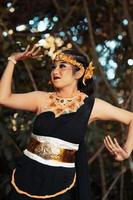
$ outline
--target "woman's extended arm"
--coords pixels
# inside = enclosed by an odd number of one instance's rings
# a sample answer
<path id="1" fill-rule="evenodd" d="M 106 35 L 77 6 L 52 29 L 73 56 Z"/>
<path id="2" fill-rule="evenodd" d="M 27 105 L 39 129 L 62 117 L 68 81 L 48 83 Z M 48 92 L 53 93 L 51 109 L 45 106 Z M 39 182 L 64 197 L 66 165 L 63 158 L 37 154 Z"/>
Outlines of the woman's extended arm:
<path id="1" fill-rule="evenodd" d="M 28 46 L 25 52 L 17 53 L 12 54 L 9 58 L 8 63 L 1 78 L 0 83 L 0 104 L 5 106 L 17 109 L 22 109 L 36 112 L 38 108 L 38 104 L 39 96 L 42 95 L 44 96 L 44 92 L 37 91 L 21 94 L 16 94 L 12 93 L 11 88 L 12 78 L 15 65 L 15 61 L 16 62 L 20 60 L 23 60 L 29 57 L 33 57 L 37 56 L 40 50 L 37 46 L 34 46 L 30 51 Z"/>
<path id="2" fill-rule="evenodd" d="M 118 160 L 123 160 L 129 157 L 133 149 L 133 113 L 128 111 L 114 106 L 100 99 L 96 98 L 95 101 L 95 102 L 90 118 L 89 122 L 91 122 L 97 120 L 113 120 L 121 122 L 127 125 L 128 125 L 128 131 L 126 141 L 123 148 L 121 147 L 120 146 L 115 138 L 112 140 L 110 136 L 105 137 L 104 142 L 104 143 L 106 147 L 110 152 L 111 153 L 115 155 L 115 159 Z"/>

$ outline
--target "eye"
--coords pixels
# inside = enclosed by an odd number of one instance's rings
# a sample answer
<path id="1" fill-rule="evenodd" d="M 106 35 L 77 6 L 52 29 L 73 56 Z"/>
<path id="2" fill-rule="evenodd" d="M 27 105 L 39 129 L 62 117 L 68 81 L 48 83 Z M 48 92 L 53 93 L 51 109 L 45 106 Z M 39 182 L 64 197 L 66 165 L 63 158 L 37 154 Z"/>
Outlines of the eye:
<path id="1" fill-rule="evenodd" d="M 57 67 L 56 66 L 54 63 L 50 65 L 52 66 L 51 67 L 50 66 L 51 70 L 53 70 Z"/>
<path id="2" fill-rule="evenodd" d="M 61 68 L 66 68 L 66 65 L 62 63 L 58 66 Z"/>

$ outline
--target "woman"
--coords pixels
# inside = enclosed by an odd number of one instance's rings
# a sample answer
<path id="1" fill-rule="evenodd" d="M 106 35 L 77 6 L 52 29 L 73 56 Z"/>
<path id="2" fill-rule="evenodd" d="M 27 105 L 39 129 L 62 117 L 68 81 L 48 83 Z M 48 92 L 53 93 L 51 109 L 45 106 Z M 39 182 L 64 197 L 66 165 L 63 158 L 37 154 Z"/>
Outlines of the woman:
<path id="1" fill-rule="evenodd" d="M 53 62 L 51 73 L 51 81 L 56 91 L 52 92 L 36 91 L 24 94 L 15 94 L 11 92 L 12 75 L 14 70 L 15 65 L 19 60 L 23 60 L 29 57 L 36 58 L 40 50 L 36 45 L 30 51 L 29 46 L 25 52 L 12 54 L 8 59 L 8 63 L 1 79 L 0 88 L 0 104 L 12 108 L 25 110 L 35 112 L 37 116 L 33 124 L 33 133 L 30 141 L 22 156 L 17 163 L 17 167 L 13 170 L 11 184 L 12 182 L 12 191 L 10 197 L 11 200 L 29 200 L 33 199 L 64 200 L 89 200 L 89 193 L 87 167 L 87 160 L 84 142 L 84 138 L 86 130 L 88 124 L 96 120 L 116 120 L 129 126 L 127 137 L 124 147 L 120 147 L 116 139 L 112 140 L 109 136 L 105 137 L 104 143 L 109 151 L 114 155 L 116 160 L 123 160 L 129 157 L 133 148 L 133 114 L 125 110 L 116 107 L 100 99 L 91 97 L 89 93 L 90 82 L 93 75 L 93 66 L 88 64 L 86 58 L 82 55 L 72 50 L 66 50 L 59 54 L 57 54 Z"/>

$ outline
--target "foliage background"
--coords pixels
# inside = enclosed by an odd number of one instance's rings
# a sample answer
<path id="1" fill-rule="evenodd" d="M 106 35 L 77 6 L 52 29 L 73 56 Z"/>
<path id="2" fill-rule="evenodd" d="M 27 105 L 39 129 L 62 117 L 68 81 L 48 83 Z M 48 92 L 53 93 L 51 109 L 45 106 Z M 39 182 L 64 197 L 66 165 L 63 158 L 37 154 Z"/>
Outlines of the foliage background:
<path id="1" fill-rule="evenodd" d="M 12 1 L 2 0 L 0 2 L 0 74 L 2 74 L 7 62 L 7 57 L 13 52 L 23 50 L 29 44 L 39 43 L 42 47 L 42 53 L 44 56 L 38 60 L 28 60 L 24 62 L 19 62 L 16 67 L 13 78 L 12 87 L 13 91 L 18 92 L 28 92 L 34 90 L 51 90 L 50 86 L 48 85 L 50 60 L 49 57 L 55 49 L 65 47 L 74 47 L 82 53 L 87 56 L 88 60 L 93 60 L 96 67 L 95 74 L 95 96 L 99 97 L 115 105 L 133 111 L 133 11 L 133 0 L 56 0 L 25 0 L 21 1 L 17 0 Z M 93 200 L 113 200 L 133 200 L 133 194 L 132 190 L 133 184 L 133 165 L 132 158 L 122 163 L 116 162 L 108 153 L 104 148 L 103 143 L 104 136 L 109 133 L 113 136 L 117 137 L 121 143 L 123 143 L 127 129 L 123 124 L 112 122 L 97 122 L 89 127 L 86 136 L 86 141 L 88 152 L 88 165 L 90 176 L 90 182 Z M 10 191 L 10 185 L 9 183 L 11 172 L 15 165 L 15 161 L 20 155 L 28 142 L 29 137 L 32 131 L 32 123 L 35 117 L 33 113 L 26 112 L 0 107 L 0 200 L 8 199 L 8 195 Z"/>

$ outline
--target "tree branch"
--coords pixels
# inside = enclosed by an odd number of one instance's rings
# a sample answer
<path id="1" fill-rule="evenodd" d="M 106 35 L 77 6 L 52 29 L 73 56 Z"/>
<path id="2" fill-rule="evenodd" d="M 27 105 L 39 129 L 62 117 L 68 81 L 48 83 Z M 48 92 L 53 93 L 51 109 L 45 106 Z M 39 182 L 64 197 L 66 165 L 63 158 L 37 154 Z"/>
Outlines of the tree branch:
<path id="1" fill-rule="evenodd" d="M 107 200 L 107 198 L 109 194 L 117 182 L 121 176 L 122 175 L 127 171 L 127 168 L 125 167 L 124 166 L 121 170 L 120 174 L 119 172 L 118 174 L 110 186 L 106 193 L 102 198 L 102 200 Z"/>
<path id="2" fill-rule="evenodd" d="M 96 51 L 96 47 L 95 40 L 93 34 L 93 30 L 91 20 L 90 13 L 88 7 L 87 1 L 85 0 L 83 0 L 83 4 L 87 19 L 88 23 L 88 27 L 89 27 L 88 29 L 89 33 L 89 37 L 92 49 L 92 53 L 94 60 L 94 65 L 95 63 L 98 68 L 102 78 L 105 84 L 105 85 L 109 91 L 112 97 L 115 102 L 116 105 L 118 105 L 117 96 L 116 92 L 112 89 L 109 83 L 106 78 L 104 73 L 98 60 L 98 56 Z"/>

